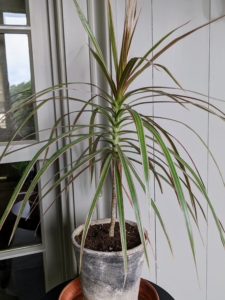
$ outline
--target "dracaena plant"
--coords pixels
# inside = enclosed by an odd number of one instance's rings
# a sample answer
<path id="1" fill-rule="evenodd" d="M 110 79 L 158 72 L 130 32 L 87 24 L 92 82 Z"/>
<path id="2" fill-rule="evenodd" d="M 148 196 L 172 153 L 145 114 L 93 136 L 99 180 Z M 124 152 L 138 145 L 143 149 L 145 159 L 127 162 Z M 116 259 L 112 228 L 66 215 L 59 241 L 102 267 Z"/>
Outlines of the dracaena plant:
<path id="1" fill-rule="evenodd" d="M 137 6 L 137 0 L 126 0 L 123 33 L 120 51 L 118 51 L 115 35 L 112 10 L 110 0 L 107 1 L 108 15 L 108 25 L 111 43 L 111 48 L 115 77 L 108 69 L 101 49 L 87 21 L 76 0 L 74 1 L 78 14 L 91 42 L 90 51 L 100 68 L 108 85 L 110 92 L 98 89 L 98 94 L 94 95 L 87 101 L 80 99 L 69 98 L 65 100 L 77 101 L 83 103 L 83 107 L 77 114 L 71 126 L 65 127 L 61 134 L 57 135 L 57 129 L 64 117 L 59 118 L 52 129 L 49 138 L 29 163 L 18 184 L 0 221 L 1 228 L 5 221 L 27 176 L 40 155 L 45 154 L 44 163 L 33 180 L 25 196 L 13 229 L 14 233 L 25 206 L 33 190 L 38 183 L 43 173 L 62 155 L 82 142 L 89 141 L 89 145 L 74 163 L 71 168 L 55 181 L 53 185 L 43 194 L 42 199 L 53 189 L 60 185 L 62 181 L 67 180 L 67 186 L 71 183 L 82 173 L 89 170 L 92 179 L 96 165 L 100 163 L 100 173 L 95 193 L 85 222 L 81 245 L 83 250 L 93 213 L 97 203 L 108 173 L 111 172 L 112 184 L 111 215 L 110 236 L 114 236 L 114 228 L 117 214 L 119 219 L 122 248 L 124 259 L 125 275 L 127 271 L 127 253 L 124 208 L 124 194 L 128 198 L 133 208 L 147 263 L 148 259 L 145 241 L 147 236 L 143 228 L 136 189 L 135 185 L 140 185 L 146 195 L 149 217 L 151 209 L 155 212 L 164 232 L 170 248 L 172 252 L 171 244 L 163 220 L 155 203 L 151 197 L 150 174 L 155 177 L 158 186 L 162 191 L 162 182 L 171 186 L 177 199 L 184 217 L 189 241 L 195 263 L 195 249 L 191 223 L 194 222 L 198 228 L 198 220 L 197 207 L 202 208 L 192 189 L 192 184 L 200 191 L 206 201 L 213 215 L 223 246 L 225 242 L 222 225 L 218 219 L 207 193 L 206 189 L 195 164 L 191 165 L 184 160 L 177 149 L 177 140 L 158 123 L 156 118 L 143 114 L 138 111 L 139 106 L 144 104 L 150 106 L 154 103 L 163 102 L 166 97 L 172 102 L 182 106 L 191 105 L 211 113 L 224 120 L 225 114 L 206 101 L 198 98 L 198 94 L 187 95 L 182 88 L 166 67 L 155 62 L 157 58 L 176 43 L 209 23 L 204 24 L 172 40 L 162 48 L 160 44 L 176 31 L 179 27 L 170 32 L 144 53 L 142 57 L 128 57 L 138 19 L 136 12 Z M 132 89 L 132 82 L 148 68 L 161 68 L 176 83 L 177 88 L 146 86 Z M 35 101 L 41 96 L 53 90 L 62 89 L 64 84 L 52 87 L 31 97 L 18 107 L 13 107 L 13 110 L 18 109 Z M 19 127 L 17 132 L 40 108 L 53 98 L 45 100 L 38 100 L 33 110 Z M 62 139 L 66 139 L 65 145 L 48 158 L 49 148 Z M 85 125 L 76 124 L 84 114 L 91 109 L 91 117 Z M 17 133 L 15 133 L 2 154 L 1 159 L 12 151 L 9 147 Z M 105 105 L 96 104 L 93 100 L 96 96 L 101 97 Z M 96 121 L 98 115 L 102 115 L 108 122 L 103 124 Z M 143 170 L 143 177 L 138 174 L 137 167 L 138 163 Z M 89 131 L 82 134 L 77 132 L 83 128 Z M 189 200 L 186 199 L 185 190 L 189 193 Z M 104 148 L 100 145 L 104 140 Z M 134 125 L 131 130 L 130 124 Z"/>

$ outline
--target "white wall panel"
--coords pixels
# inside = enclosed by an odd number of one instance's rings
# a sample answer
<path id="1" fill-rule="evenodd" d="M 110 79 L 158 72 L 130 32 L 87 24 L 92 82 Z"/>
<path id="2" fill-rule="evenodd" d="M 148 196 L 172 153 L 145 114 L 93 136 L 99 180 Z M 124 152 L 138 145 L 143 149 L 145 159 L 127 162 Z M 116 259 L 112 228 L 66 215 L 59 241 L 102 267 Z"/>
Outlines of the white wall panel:
<path id="1" fill-rule="evenodd" d="M 209 212 L 208 254 L 208 265 L 207 292 L 208 296 L 207 300 L 224 299 L 225 291 L 225 256 L 224 250 L 216 229 L 214 220 Z M 224 55 L 225 43 L 224 35 L 225 25 L 225 18 L 212 25 L 211 24 L 210 33 L 210 96 L 219 98 L 220 99 L 225 99 L 224 79 L 225 77 L 225 59 Z M 218 118 L 210 117 L 209 122 L 209 146 L 219 163 L 223 176 L 225 176 L 225 143 L 224 134 L 225 130 L 224 121 L 218 120 Z M 210 159 L 209 164 L 209 194 L 218 215 L 223 224 L 225 224 L 225 196 L 224 187 L 213 162 Z M 215 0 L 217 1 L 212 1 L 212 7 L 211 14 L 213 18 L 225 13 L 225 6 L 224 1 Z M 225 112 L 225 103 L 215 101 L 211 99 L 210 103 L 216 103 Z"/>
<path id="2" fill-rule="evenodd" d="M 63 1 L 63 7 L 65 19 L 64 18 L 65 41 L 65 52 L 67 76 L 67 82 L 90 82 L 90 68 L 88 42 L 88 38 L 77 14 L 73 1 Z M 90 205 L 94 190 L 90 188 L 89 174 L 86 173 L 80 176 L 74 183 L 75 216 L 76 227 L 83 223 L 84 223 L 86 215 Z M 88 100 L 91 96 L 91 90 L 88 86 L 76 84 L 77 85 L 69 85 L 68 93 L 69 97 L 79 98 L 83 100 Z M 75 161 L 88 145 L 88 140 L 86 144 L 82 143 L 72 152 L 72 160 Z M 80 111 L 84 104 L 70 101 L 68 102 L 69 112 Z M 79 5 L 87 16 L 87 1 L 79 1 Z M 75 113 L 70 116 L 71 125 L 73 120 L 77 113 Z M 86 123 L 84 118 L 79 120 L 80 125 Z"/>
<path id="3" fill-rule="evenodd" d="M 157 242 L 157 252 L 158 262 L 161 270 L 157 275 L 157 283 L 171 293 L 176 300 L 196 299 L 201 300 L 206 299 L 206 250 L 202 243 L 194 224 L 192 227 L 195 239 L 196 252 L 201 289 L 199 288 L 190 246 L 182 212 L 179 207 L 173 191 L 167 187 L 164 188 L 164 196 L 157 192 L 156 200 L 160 208 L 171 238 L 175 254 L 176 266 L 173 262 L 164 238 L 158 225 L 156 234 Z M 206 94 L 208 91 L 208 59 L 209 51 L 208 47 L 209 31 L 205 28 L 173 46 L 168 52 L 156 61 L 168 67 L 168 68 L 179 82 L 184 89 L 189 89 Z M 169 31 L 183 23 L 195 17 L 190 23 L 177 31 L 172 37 L 180 35 L 195 27 L 208 21 L 209 9 L 209 1 L 154 1 L 153 14 L 154 19 L 153 28 L 154 42 L 156 42 Z M 163 104 L 161 105 L 155 104 L 155 115 L 168 117 L 185 123 L 193 128 L 207 143 L 207 114 L 191 107 L 189 112 L 176 104 Z M 162 122 L 168 131 L 178 138 L 196 162 L 205 183 L 207 178 L 207 158 L 206 149 L 201 144 L 196 136 L 185 127 L 176 123 L 166 121 Z M 167 75 L 162 75 L 161 72 L 154 71 L 154 84 L 162 86 L 176 86 Z M 206 236 L 206 225 L 204 221 L 200 219 L 199 222 L 204 240 Z M 186 199 L 190 204 L 188 193 L 185 193 Z M 203 208 L 206 209 L 206 205 L 201 201 Z M 187 156 L 181 152 L 183 157 L 187 160 Z M 200 195 L 199 200 L 203 200 Z"/>

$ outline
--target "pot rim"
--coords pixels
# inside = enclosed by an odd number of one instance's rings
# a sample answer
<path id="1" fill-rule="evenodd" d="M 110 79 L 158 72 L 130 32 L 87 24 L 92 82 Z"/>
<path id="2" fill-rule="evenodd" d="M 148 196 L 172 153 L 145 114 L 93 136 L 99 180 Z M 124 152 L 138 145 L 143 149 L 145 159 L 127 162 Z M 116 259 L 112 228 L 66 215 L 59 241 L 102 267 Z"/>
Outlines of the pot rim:
<path id="1" fill-rule="evenodd" d="M 98 251 L 85 248 L 84 247 L 84 252 L 88 254 L 88 253 L 93 255 L 100 256 L 98 255 L 111 256 L 123 256 L 123 251 L 109 252 Z M 73 245 L 80 250 L 81 246 L 76 242 L 75 237 L 76 236 L 83 230 L 84 224 L 82 224 L 74 230 L 71 237 L 72 239 Z M 143 245 L 141 244 L 131 249 L 127 250 L 127 255 L 130 255 L 137 252 L 142 251 L 143 251 Z M 106 219 L 101 219 L 93 220 L 91 223 L 91 225 L 98 224 L 103 224 L 111 222 L 111 219 L 109 218 L 104 218 Z M 130 224 L 132 225 L 136 225 L 135 221 L 125 220 L 125 222 Z M 147 240 L 146 238 L 146 242 L 147 244 Z M 115 220 L 118 221 L 120 220 Z"/>

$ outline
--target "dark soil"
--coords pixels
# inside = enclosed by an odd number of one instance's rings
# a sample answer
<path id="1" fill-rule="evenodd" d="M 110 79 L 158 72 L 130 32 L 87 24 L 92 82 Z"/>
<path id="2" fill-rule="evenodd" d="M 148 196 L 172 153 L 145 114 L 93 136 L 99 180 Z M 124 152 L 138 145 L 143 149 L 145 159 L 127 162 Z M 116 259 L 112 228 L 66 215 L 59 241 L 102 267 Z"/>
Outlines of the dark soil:
<path id="1" fill-rule="evenodd" d="M 114 252 L 121 251 L 122 249 L 121 244 L 119 227 L 119 223 L 117 222 L 115 226 L 115 233 L 114 237 L 109 237 L 109 230 L 110 224 L 96 224 L 92 226 L 90 226 L 85 243 L 85 248 L 97 251 L 108 252 Z M 128 250 L 133 248 L 141 244 L 141 242 L 137 226 L 130 226 L 132 225 L 126 223 L 126 230 L 127 248 Z M 82 235 L 83 231 L 77 237 L 76 235 L 75 239 L 79 245 L 80 244 L 81 244 Z"/>

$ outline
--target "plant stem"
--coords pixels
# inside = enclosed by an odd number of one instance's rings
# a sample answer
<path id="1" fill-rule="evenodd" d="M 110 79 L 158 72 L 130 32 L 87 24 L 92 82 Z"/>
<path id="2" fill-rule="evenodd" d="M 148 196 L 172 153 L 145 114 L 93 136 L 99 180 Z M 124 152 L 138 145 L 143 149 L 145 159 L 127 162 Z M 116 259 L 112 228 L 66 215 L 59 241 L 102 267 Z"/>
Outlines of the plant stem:
<path id="1" fill-rule="evenodd" d="M 116 205 L 117 199 L 116 195 L 115 178 L 115 164 L 113 161 L 112 174 L 112 198 L 111 215 L 111 222 L 110 226 L 109 235 L 110 237 L 114 237 L 114 233 L 116 218 Z"/>

